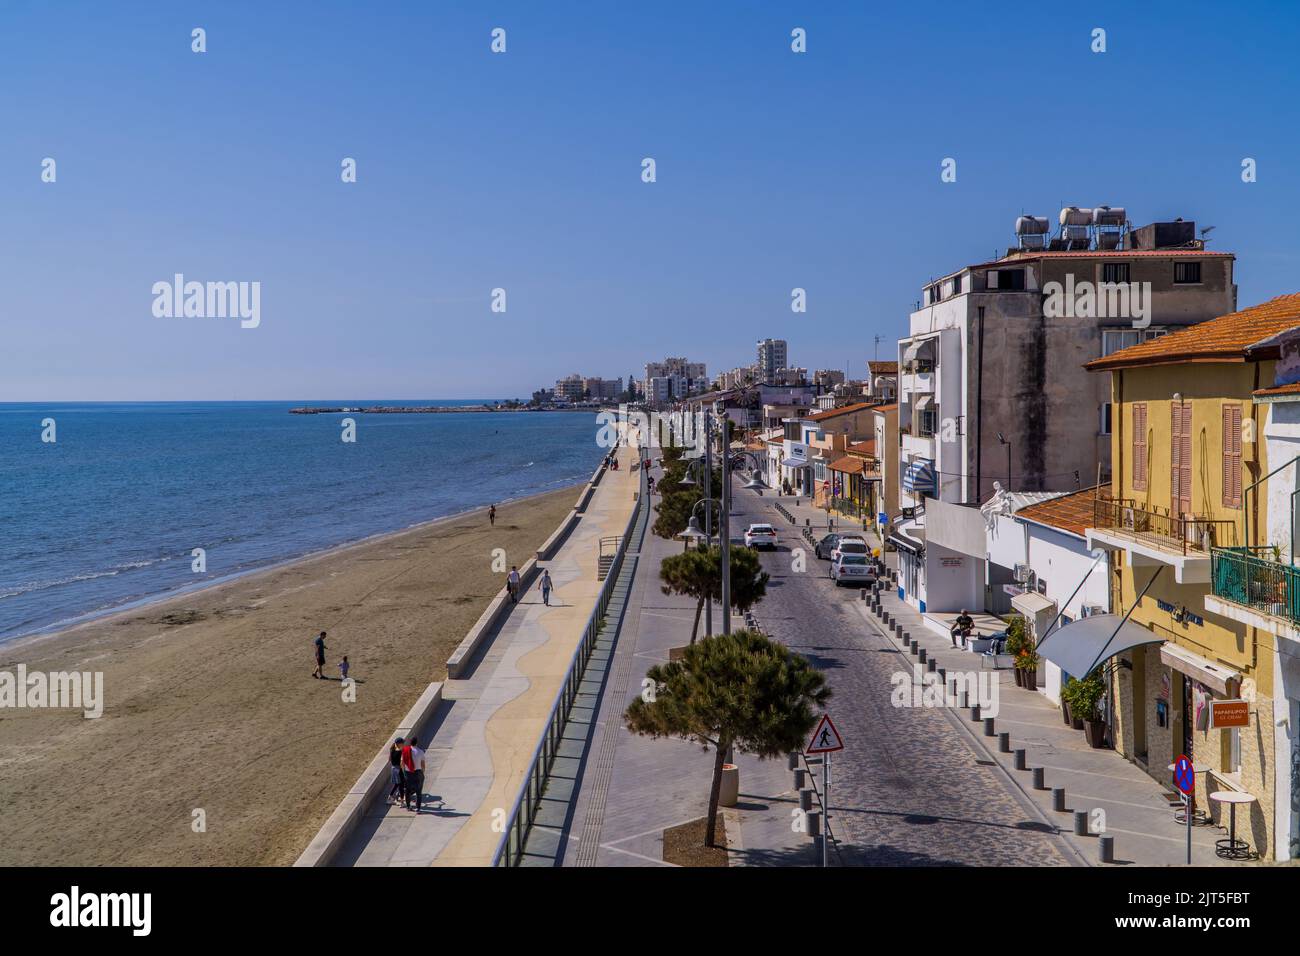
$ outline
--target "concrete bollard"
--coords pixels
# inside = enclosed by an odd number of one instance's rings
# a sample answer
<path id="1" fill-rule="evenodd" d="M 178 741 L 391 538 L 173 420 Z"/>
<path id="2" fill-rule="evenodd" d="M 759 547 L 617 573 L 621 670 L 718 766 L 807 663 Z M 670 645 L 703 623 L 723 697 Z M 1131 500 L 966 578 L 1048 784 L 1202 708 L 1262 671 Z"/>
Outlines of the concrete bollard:
<path id="1" fill-rule="evenodd" d="M 915 642 L 912 642 L 909 650 L 912 656 L 917 657 L 921 652 L 919 645 Z"/>
<path id="2" fill-rule="evenodd" d="M 1053 806 L 1053 810 L 1057 812 L 1067 812 L 1066 803 L 1066 793 L 1064 788 L 1052 788 Z"/>
<path id="3" fill-rule="evenodd" d="M 904 632 L 901 636 L 902 642 L 905 647 L 909 647 L 911 643 L 911 637 L 909 632 Z"/>
<path id="4" fill-rule="evenodd" d="M 932 673 L 936 673 L 937 669 L 937 662 L 934 658 L 930 658 L 927 663 L 927 668 L 928 672 Z"/>
<path id="5" fill-rule="evenodd" d="M 1002 732 L 998 734 L 999 742 L 999 752 L 1004 753 L 1011 753 L 1010 736 L 1009 732 Z"/>
<path id="6" fill-rule="evenodd" d="M 1026 770 L 1026 751 L 1023 749 L 1016 749 L 1013 753 L 1013 764 L 1015 770 Z"/>
<path id="7" fill-rule="evenodd" d="M 787 754 L 787 766 L 789 770 L 794 771 L 799 769 L 800 765 L 800 754 L 794 752 Z"/>
<path id="8" fill-rule="evenodd" d="M 794 771 L 794 783 L 796 791 L 804 791 L 808 784 L 808 775 L 805 769 L 799 768 Z"/>
<path id="9" fill-rule="evenodd" d="M 1088 834 L 1088 815 L 1087 811 L 1074 811 L 1073 815 L 1074 825 L 1073 831 L 1075 835 L 1084 836 Z"/>
<path id="10" fill-rule="evenodd" d="M 938 667 L 937 671 L 940 677 L 941 682 L 943 682 L 947 687 L 947 678 L 946 669 L 942 667 Z"/>
<path id="11" fill-rule="evenodd" d="M 925 648 L 920 648 L 918 652 L 918 659 L 919 663 L 926 663 L 928 658 L 927 657 L 927 652 Z"/>
<path id="12" fill-rule="evenodd" d="M 815 838 L 821 835 L 821 810 L 808 810 L 806 814 L 807 831 L 809 836 Z"/>
<path id="13" fill-rule="evenodd" d="M 996 736 L 995 726 L 995 722 L 994 718 L 984 718 L 984 737 L 992 737 Z"/>
<path id="14" fill-rule="evenodd" d="M 964 709 L 967 707 L 967 693 L 964 689 L 956 692 L 957 704 L 958 707 Z M 956 685 L 956 681 L 954 679 L 954 686 Z"/>
<path id="15" fill-rule="evenodd" d="M 1103 834 L 1098 837 L 1098 849 L 1099 861 L 1103 863 L 1114 863 L 1114 835 Z"/>
<path id="16" fill-rule="evenodd" d="M 979 722 L 981 719 L 981 710 L 979 705 L 975 704 L 970 707 L 970 719 L 975 722 Z"/>
<path id="17" fill-rule="evenodd" d="M 1035 767 L 1032 771 L 1032 785 L 1034 790 L 1043 790 L 1047 789 L 1045 781 L 1045 772 L 1043 767 Z"/>

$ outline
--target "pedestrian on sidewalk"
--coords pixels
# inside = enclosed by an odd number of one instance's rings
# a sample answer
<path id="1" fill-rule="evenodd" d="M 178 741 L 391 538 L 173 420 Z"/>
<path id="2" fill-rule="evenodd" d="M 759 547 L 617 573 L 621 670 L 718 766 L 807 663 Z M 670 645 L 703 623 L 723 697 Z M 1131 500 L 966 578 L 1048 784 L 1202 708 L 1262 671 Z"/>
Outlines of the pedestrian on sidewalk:
<path id="1" fill-rule="evenodd" d="M 552 589 L 552 581 L 549 573 L 549 569 L 544 569 L 540 579 L 539 586 L 543 597 L 544 605 L 549 606 L 549 599 Z"/>
<path id="2" fill-rule="evenodd" d="M 415 799 L 415 810 L 418 814 L 421 808 L 425 763 L 425 751 L 419 748 L 418 737 L 413 735 L 403 748 L 401 754 L 401 761 L 405 783 L 404 806 L 409 810 L 412 794 Z"/>
<path id="3" fill-rule="evenodd" d="M 953 645 L 957 647 L 960 638 L 960 646 L 965 649 L 969 637 L 974 627 L 974 621 L 967 612 L 964 608 L 956 619 L 950 633 Z"/>
<path id="4" fill-rule="evenodd" d="M 398 737 L 391 746 L 389 755 L 390 763 L 390 777 L 391 785 L 388 797 L 389 804 L 394 805 L 406 803 L 406 789 L 402 766 L 402 761 L 404 742 L 403 737 Z"/>
<path id="5" fill-rule="evenodd" d="M 492 504 L 489 509 L 488 513 L 490 524 L 494 526 L 495 522 L 496 513 L 496 509 L 495 504 Z"/>
<path id="6" fill-rule="evenodd" d="M 519 589 L 521 582 L 521 578 L 518 572 L 517 566 L 512 566 L 507 581 L 507 590 L 510 596 L 512 603 L 517 603 Z"/>
<path id="7" fill-rule="evenodd" d="M 326 661 L 326 632 L 322 631 L 314 641 L 315 651 L 315 667 L 312 676 L 318 679 L 324 679 L 323 671 Z"/>

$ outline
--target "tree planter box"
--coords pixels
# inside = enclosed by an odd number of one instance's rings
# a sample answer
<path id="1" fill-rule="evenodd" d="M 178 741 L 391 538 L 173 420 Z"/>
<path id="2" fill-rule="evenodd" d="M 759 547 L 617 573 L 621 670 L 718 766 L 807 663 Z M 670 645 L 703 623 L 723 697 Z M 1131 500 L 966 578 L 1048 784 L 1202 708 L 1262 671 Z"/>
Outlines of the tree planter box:
<path id="1" fill-rule="evenodd" d="M 1099 720 L 1090 720 L 1084 722 L 1085 736 L 1090 747 L 1096 749 L 1100 749 L 1104 747 L 1105 730 L 1105 725 L 1103 721 Z"/>
<path id="2" fill-rule="evenodd" d="M 1024 688 L 1031 691 L 1036 691 L 1037 687 L 1036 680 L 1036 669 L 1024 669 Z"/>
<path id="3" fill-rule="evenodd" d="M 1066 725 L 1071 725 L 1071 720 L 1070 709 L 1068 703 L 1062 700 L 1061 705 L 1063 720 Z"/>
<path id="4" fill-rule="evenodd" d="M 1019 668 L 1014 668 L 1016 687 L 1024 687 L 1024 671 Z"/>

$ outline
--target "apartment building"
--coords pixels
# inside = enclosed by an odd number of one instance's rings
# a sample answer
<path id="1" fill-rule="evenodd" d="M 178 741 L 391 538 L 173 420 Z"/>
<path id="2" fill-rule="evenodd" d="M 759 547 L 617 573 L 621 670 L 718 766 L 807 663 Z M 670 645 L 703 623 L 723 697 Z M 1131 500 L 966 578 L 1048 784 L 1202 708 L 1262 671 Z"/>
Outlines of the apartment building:
<path id="1" fill-rule="evenodd" d="M 925 501 L 930 498 L 968 504 L 984 502 L 998 485 L 1008 491 L 1074 491 L 1110 476 L 1112 401 L 1105 384 L 1082 368 L 1085 362 L 1235 310 L 1234 255 L 1207 249 L 1192 222 L 1179 220 L 1131 229 L 1123 209 L 1062 209 L 1059 234 L 1050 236 L 1046 218 L 1022 217 L 1017 222 L 1017 245 L 1001 258 L 968 266 L 925 285 L 921 305 L 909 317 L 909 334 L 898 343 L 900 462 L 899 504 L 905 518 L 897 525 L 900 568 L 917 587 L 906 599 L 919 605 L 925 598 Z"/>
<path id="2" fill-rule="evenodd" d="M 1300 715 L 1300 575 L 1294 563 L 1297 432 L 1286 396 L 1300 393 L 1300 295 L 1290 295 L 1086 363 L 1111 389 L 1113 476 L 1095 499 L 1086 545 L 1107 552 L 1114 614 L 1102 627 L 1078 620 L 1047 639 L 1041 653 L 1074 676 L 1102 672 L 1114 703 L 1107 718 L 1115 748 L 1159 781 L 1169 782 L 1169 764 L 1182 753 L 1209 768 L 1197 789 L 1236 791 L 1254 800 L 1237 808 L 1237 833 L 1263 858 L 1299 856 L 1300 818 L 1296 795 L 1300 761 L 1295 728 Z M 1222 822 L 1226 808 L 1213 803 L 1200 806 Z"/>
<path id="3" fill-rule="evenodd" d="M 777 370 L 786 368 L 788 364 L 788 345 L 786 340 L 769 338 L 758 341 L 756 347 L 756 363 L 753 370 L 758 382 L 769 384 L 777 384 L 775 380 Z"/>

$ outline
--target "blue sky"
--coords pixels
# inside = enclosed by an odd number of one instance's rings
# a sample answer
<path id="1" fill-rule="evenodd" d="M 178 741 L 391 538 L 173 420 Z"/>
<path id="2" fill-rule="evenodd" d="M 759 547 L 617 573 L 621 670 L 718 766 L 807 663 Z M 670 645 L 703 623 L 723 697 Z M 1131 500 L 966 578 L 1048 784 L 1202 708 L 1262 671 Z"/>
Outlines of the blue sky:
<path id="1" fill-rule="evenodd" d="M 2 0 L 0 13 L 0 401 L 522 397 L 570 371 L 621 377 L 666 354 L 686 354 L 716 370 L 752 361 L 755 338 L 787 337 L 794 364 L 862 371 L 877 334 L 896 340 L 925 280 L 1004 250 L 1021 211 L 1054 217 L 1061 203 L 1126 205 L 1135 225 L 1179 215 L 1216 227 L 1211 248 L 1236 251 L 1241 306 L 1300 288 L 1300 179 L 1294 59 L 1300 14 L 1282 4 L 1123 3 L 979 4 L 575 2 L 35 2 Z M 150 287 L 178 272 L 197 280 L 262 282 L 261 326 L 243 330 L 235 320 L 155 318 Z M 807 289 L 808 313 L 790 312 L 790 289 Z M 490 30 L 507 29 L 507 54 L 490 53 Z M 1241 183 L 1241 158 L 1258 160 L 1258 183 Z M 209 52 L 191 53 L 190 30 L 205 27 Z M 342 158 L 358 160 L 358 183 L 340 182 Z M 507 289 L 507 313 L 489 311 L 491 288 Z M 792 28 L 807 29 L 808 53 L 790 52 Z M 957 183 L 940 183 L 942 158 L 957 159 Z M 1090 52 L 1092 28 L 1107 30 L 1107 53 Z M 658 182 L 641 182 L 641 159 L 656 159 Z M 57 160 L 57 183 L 40 182 L 44 157 Z"/>

